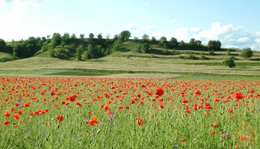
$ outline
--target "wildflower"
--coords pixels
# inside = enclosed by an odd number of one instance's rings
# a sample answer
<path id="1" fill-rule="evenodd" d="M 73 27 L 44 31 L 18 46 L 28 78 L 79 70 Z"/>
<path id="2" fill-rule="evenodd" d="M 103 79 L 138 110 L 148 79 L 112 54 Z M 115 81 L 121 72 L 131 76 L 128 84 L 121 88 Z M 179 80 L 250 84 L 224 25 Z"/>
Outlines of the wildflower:
<path id="1" fill-rule="evenodd" d="M 123 108 L 123 106 L 119 106 L 118 109 L 119 113 Z"/>
<path id="2" fill-rule="evenodd" d="M 229 113 L 233 113 L 233 108 L 229 108 L 228 111 Z"/>
<path id="3" fill-rule="evenodd" d="M 234 97 L 235 95 L 235 101 L 238 101 L 243 98 L 243 96 L 241 92 L 236 92 L 238 93 L 235 93 Z"/>
<path id="4" fill-rule="evenodd" d="M 108 111 L 110 109 L 108 105 L 105 105 L 104 108 L 105 111 Z"/>
<path id="5" fill-rule="evenodd" d="M 186 140 L 186 139 L 182 137 L 180 140 L 182 141 L 180 142 L 185 142 Z"/>
<path id="6" fill-rule="evenodd" d="M 19 115 L 15 113 L 14 116 L 13 114 L 14 119 L 19 120 L 20 118 L 20 116 Z"/>
<path id="7" fill-rule="evenodd" d="M 8 110 L 4 110 L 4 114 L 7 118 L 8 116 L 9 118 L 10 114 Z"/>
<path id="8" fill-rule="evenodd" d="M 156 95 L 161 96 L 165 93 L 164 92 L 162 88 L 157 88 L 156 91 Z"/>
<path id="9" fill-rule="evenodd" d="M 218 124 L 218 122 L 214 122 L 213 121 L 212 126 L 216 128 Z"/>
<path id="10" fill-rule="evenodd" d="M 11 123 L 12 122 L 7 121 L 9 120 L 4 120 L 3 123 L 5 125 L 7 125 Z"/>
<path id="11" fill-rule="evenodd" d="M 201 95 L 200 89 L 199 91 L 198 89 L 195 93 L 195 96 L 197 96 Z"/>
<path id="12" fill-rule="evenodd" d="M 144 124 L 144 120 L 142 118 L 138 117 L 136 117 L 136 122 L 138 126 L 142 126 Z"/>
<path id="13" fill-rule="evenodd" d="M 86 123 L 90 124 L 90 126 L 92 126 L 96 123 L 97 124 L 99 124 L 99 122 L 96 117 L 97 116 L 93 116 L 90 120 L 90 121 Z"/>
<path id="14" fill-rule="evenodd" d="M 63 121 L 64 117 L 61 115 L 57 115 L 56 118 L 58 121 Z"/>
<path id="15" fill-rule="evenodd" d="M 215 131 L 213 130 L 212 129 L 211 134 L 215 134 Z"/>
<path id="16" fill-rule="evenodd" d="M 211 109 L 211 108 L 210 104 L 206 103 L 205 103 L 204 107 L 207 109 Z"/>
<path id="17" fill-rule="evenodd" d="M 240 138 L 240 140 L 247 140 L 247 137 L 243 135 L 241 135 Z"/>
<path id="18" fill-rule="evenodd" d="M 111 111 L 110 110 L 107 114 L 108 117 L 112 117 L 114 114 L 115 113 Z"/>

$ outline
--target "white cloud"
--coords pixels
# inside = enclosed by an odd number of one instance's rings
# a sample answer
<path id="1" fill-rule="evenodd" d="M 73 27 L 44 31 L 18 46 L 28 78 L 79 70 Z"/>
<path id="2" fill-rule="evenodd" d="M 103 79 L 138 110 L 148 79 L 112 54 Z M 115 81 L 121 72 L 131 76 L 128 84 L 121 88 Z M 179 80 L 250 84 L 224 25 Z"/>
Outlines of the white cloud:
<path id="1" fill-rule="evenodd" d="M 198 27 L 194 28 L 191 28 L 191 31 L 193 32 L 197 32 L 201 29 Z"/>
<path id="2" fill-rule="evenodd" d="M 149 25 L 145 26 L 143 25 L 139 26 L 135 23 L 127 23 L 125 27 L 125 29 L 136 29 L 140 31 L 153 29 L 154 27 L 155 29 L 156 25 Z"/>
<path id="3" fill-rule="evenodd" d="M 238 37 L 237 42 L 249 42 L 250 40 L 250 38 L 248 37 L 241 37 L 243 38 L 239 38 Z"/>
<path id="4" fill-rule="evenodd" d="M 9 41 L 13 39 L 16 40 L 25 39 L 29 37 L 27 36 L 36 36 L 34 37 L 42 36 L 46 36 L 46 34 L 51 33 L 49 28 L 36 23 L 38 22 L 35 22 L 40 19 L 40 17 L 35 15 L 32 13 L 30 11 L 39 7 L 41 3 L 48 2 L 50 1 L 48 0 L 4 0 L 6 1 L 1 1 L 0 6 L 6 7 L 8 10 L 1 14 L 0 15 L 0 20 L 6 20 L 0 23 L 0 30 L 1 36 L 5 37 L 5 41 Z"/>
<path id="5" fill-rule="evenodd" d="M 141 31 L 146 30 L 152 29 L 156 27 L 155 25 L 149 25 L 147 26 L 139 26 L 138 29 L 139 30 Z"/>
<path id="6" fill-rule="evenodd" d="M 170 24 L 174 24 L 178 22 L 177 21 L 172 19 L 172 20 L 169 21 Z"/>
<path id="7" fill-rule="evenodd" d="M 257 31 L 256 36 L 259 36 L 260 38 L 260 32 L 258 32 Z"/>
<path id="8" fill-rule="evenodd" d="M 125 29 L 137 29 L 137 24 L 133 23 L 127 23 L 125 27 Z"/>
<path id="9" fill-rule="evenodd" d="M 169 38 L 174 37 L 179 41 L 183 40 L 188 43 L 190 39 L 193 38 L 196 40 L 198 40 L 202 41 L 202 44 L 207 44 L 209 40 L 220 40 L 222 44 L 222 47 L 233 47 L 242 49 L 245 48 L 249 47 L 253 49 L 260 50 L 260 32 L 256 33 L 251 33 L 244 30 L 243 27 L 239 26 L 235 26 L 231 24 L 223 24 L 219 22 L 216 22 L 211 25 L 210 29 L 206 30 L 204 29 L 196 28 L 180 27 L 176 29 L 171 33 L 165 33 L 159 32 L 152 34 L 155 36 L 159 38 L 163 36 L 167 37 L 167 39 L 171 39 Z"/>

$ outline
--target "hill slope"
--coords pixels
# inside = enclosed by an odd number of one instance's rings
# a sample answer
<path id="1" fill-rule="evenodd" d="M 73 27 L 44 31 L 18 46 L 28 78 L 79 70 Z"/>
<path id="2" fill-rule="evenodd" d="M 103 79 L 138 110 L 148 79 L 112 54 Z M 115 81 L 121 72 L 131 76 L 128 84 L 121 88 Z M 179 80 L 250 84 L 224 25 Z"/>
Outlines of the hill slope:
<path id="1" fill-rule="evenodd" d="M 22 74 L 45 75 L 101 75 L 125 73 L 139 73 L 162 74 L 170 74 L 169 77 L 173 74 L 186 75 L 204 75 L 237 76 L 253 76 L 258 77 L 260 73 L 260 61 L 257 60 L 260 58 L 260 52 L 255 52 L 252 58 L 254 60 L 244 60 L 239 56 L 239 51 L 232 52 L 231 55 L 235 56 L 237 67 L 233 68 L 228 68 L 221 65 L 222 58 L 228 57 L 225 51 L 215 52 L 215 55 L 207 55 L 207 52 L 194 50 L 168 50 L 161 48 L 153 47 L 154 51 L 153 53 L 142 53 L 136 52 L 140 46 L 140 44 L 132 42 L 127 42 L 123 44 L 127 50 L 124 52 L 117 52 L 107 56 L 97 59 L 92 59 L 84 61 L 69 60 L 65 60 L 49 57 L 48 51 L 33 57 L 0 63 L 0 74 Z M 187 59 L 190 55 L 194 55 L 195 59 Z M 201 59 L 202 55 L 207 59 Z"/>

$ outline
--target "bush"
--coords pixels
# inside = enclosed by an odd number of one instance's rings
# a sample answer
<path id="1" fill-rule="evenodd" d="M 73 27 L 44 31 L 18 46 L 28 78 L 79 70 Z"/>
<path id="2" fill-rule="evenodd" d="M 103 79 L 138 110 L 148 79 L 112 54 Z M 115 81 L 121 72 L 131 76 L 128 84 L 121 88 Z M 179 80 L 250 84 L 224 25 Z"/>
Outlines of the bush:
<path id="1" fill-rule="evenodd" d="M 245 59 L 251 58 L 253 55 L 253 50 L 252 52 L 251 48 L 245 48 L 247 49 L 243 49 L 241 53 L 241 57 L 243 57 Z"/>
<path id="2" fill-rule="evenodd" d="M 227 66 L 231 68 L 236 66 L 235 62 L 234 61 L 234 57 L 231 57 L 227 58 L 222 61 L 222 65 Z"/>
<path id="3" fill-rule="evenodd" d="M 150 49 L 150 45 L 147 43 L 143 43 L 141 49 L 142 52 L 144 53 L 148 53 L 148 52 Z"/>
<path id="4" fill-rule="evenodd" d="M 214 50 L 213 49 L 209 51 L 209 55 L 214 55 Z"/>

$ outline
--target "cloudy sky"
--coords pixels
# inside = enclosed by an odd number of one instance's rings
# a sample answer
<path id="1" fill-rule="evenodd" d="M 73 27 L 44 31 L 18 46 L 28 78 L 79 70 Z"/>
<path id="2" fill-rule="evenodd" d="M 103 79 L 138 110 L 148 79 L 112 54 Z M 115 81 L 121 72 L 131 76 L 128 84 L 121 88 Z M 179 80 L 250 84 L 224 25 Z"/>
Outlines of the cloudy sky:
<path id="1" fill-rule="evenodd" d="M 151 37 L 154 36 L 158 39 L 163 36 L 167 37 L 168 41 L 171 37 L 175 37 L 179 41 L 183 40 L 187 42 L 193 37 L 197 40 L 201 40 L 204 45 L 210 40 L 220 40 L 223 47 L 236 47 L 241 49 L 249 47 L 255 50 L 260 50 L 260 0 L 0 0 L 0 37 L 6 41 L 25 39 L 31 36 L 38 37 L 51 35 L 55 32 L 62 34 L 67 32 L 71 34 L 74 33 L 78 36 L 84 33 L 86 38 L 91 33 L 97 34 L 101 33 L 104 37 L 108 35 L 112 37 L 124 30 L 129 30 L 132 34 L 132 38 L 136 36 L 140 39 L 143 34 L 147 34 Z"/>

